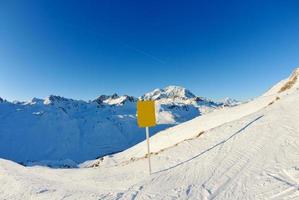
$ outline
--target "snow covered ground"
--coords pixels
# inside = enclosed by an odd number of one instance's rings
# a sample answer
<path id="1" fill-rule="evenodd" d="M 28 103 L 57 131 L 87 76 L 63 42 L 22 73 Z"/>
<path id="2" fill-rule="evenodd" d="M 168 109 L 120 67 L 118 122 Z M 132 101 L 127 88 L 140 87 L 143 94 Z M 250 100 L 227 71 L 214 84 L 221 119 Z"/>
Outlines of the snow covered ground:
<path id="1" fill-rule="evenodd" d="M 25 167 L 11 161 L 0 159 L 0 199 L 231 199 L 299 199 L 299 84 L 297 80 L 299 69 L 290 78 L 278 84 L 264 95 L 245 104 L 212 112 L 158 133 L 151 138 L 152 158 L 153 173 L 149 176 L 146 155 L 146 143 L 142 142 L 123 152 L 83 163 L 79 169 L 53 169 L 39 166 Z"/>
<path id="2" fill-rule="evenodd" d="M 7 102 L 0 98 L 0 157 L 8 159 L 28 165 L 46 165 L 54 167 L 65 166 L 73 167 L 81 162 L 121 151 L 130 147 L 140 142 L 145 138 L 144 131 L 137 126 L 136 121 L 136 104 L 137 98 L 126 95 L 121 96 L 114 94 L 112 95 L 102 95 L 93 101 L 88 102 L 70 99 L 52 95 L 45 99 L 40 99 L 34 98 L 28 102 Z M 196 96 L 186 89 L 178 86 L 170 86 L 163 89 L 157 89 L 152 92 L 146 94 L 141 98 L 152 99 L 156 99 L 158 126 L 151 130 L 152 134 L 216 109 L 220 109 L 223 107 L 232 106 L 237 103 L 233 101 L 216 102 Z"/>

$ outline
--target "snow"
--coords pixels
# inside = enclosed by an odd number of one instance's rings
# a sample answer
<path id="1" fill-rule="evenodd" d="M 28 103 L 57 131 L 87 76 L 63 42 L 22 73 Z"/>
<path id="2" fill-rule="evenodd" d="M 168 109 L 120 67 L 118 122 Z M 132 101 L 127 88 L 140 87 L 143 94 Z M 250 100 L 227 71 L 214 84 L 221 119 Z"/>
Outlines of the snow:
<path id="1" fill-rule="evenodd" d="M 196 97 L 192 92 L 182 87 L 178 86 L 169 86 L 163 89 L 156 89 L 152 92 L 146 94 L 141 98 L 145 99 L 158 100 L 164 98 L 178 99 L 185 100 Z"/>
<path id="2" fill-rule="evenodd" d="M 219 101 L 223 103 L 223 105 L 228 106 L 234 106 L 238 105 L 242 103 L 246 103 L 245 102 L 241 102 L 235 99 L 234 99 L 227 97 L 225 98 L 221 101 Z"/>
<path id="3" fill-rule="evenodd" d="M 158 134 L 151 137 L 151 148 L 152 152 L 158 152 L 163 149 L 173 146 L 181 142 L 187 138 L 192 138 L 201 132 L 208 130 L 229 122 L 239 119 L 259 110 L 267 106 L 271 101 L 276 100 L 271 96 L 269 97 L 262 97 L 255 100 L 239 106 L 216 111 L 207 114 L 196 118 L 171 128 L 162 131 Z M 143 147 L 142 149 L 143 143 L 139 143 L 126 152 L 126 156 L 131 157 L 141 157 L 147 153 Z"/>
<path id="4" fill-rule="evenodd" d="M 0 199 L 222 199 L 299 199 L 299 193 L 299 103 L 299 90 L 293 89 L 298 82 L 288 90 L 262 96 L 244 104 L 212 112 L 158 133 L 150 139 L 152 152 L 152 174 L 148 175 L 147 160 L 145 156 L 146 143 L 142 142 L 120 153 L 83 163 L 79 169 L 55 169 L 39 166 L 25 167 L 8 160 L 0 159 Z"/>
<path id="5" fill-rule="evenodd" d="M 77 163 L 93 159 L 124 150 L 144 140 L 144 131 L 137 126 L 136 121 L 136 106 L 137 98 L 131 96 L 114 94 L 112 95 L 102 95 L 93 101 L 88 102 L 52 95 L 44 99 L 34 98 L 27 102 L 8 102 L 0 99 L 0 157 L 22 163 L 26 165 L 32 163 L 49 163 L 49 166 L 53 166 L 53 163 L 69 159 Z M 157 102 L 157 112 L 158 126 L 151 130 L 151 135 L 167 128 L 191 119 L 200 115 L 223 107 L 222 103 L 217 103 L 210 100 L 200 99 L 190 94 L 191 92 L 184 88 L 171 86 L 160 90 L 167 91 Z M 171 100 L 174 96 L 182 101 L 174 102 Z M 144 96 L 150 96 L 151 92 Z M 70 162 L 65 163 L 67 166 Z"/>
<path id="6" fill-rule="evenodd" d="M 281 81 L 277 84 L 275 85 L 264 94 L 264 96 L 267 96 L 276 94 L 280 92 L 280 91 L 284 86 L 285 85 L 293 78 L 296 77 L 296 80 L 299 76 L 299 68 L 296 68 L 291 75 L 291 76 L 286 79 L 285 79 Z M 299 89 L 299 83 L 297 80 L 291 89 L 290 87 L 289 93 L 291 90 L 291 92 Z"/>

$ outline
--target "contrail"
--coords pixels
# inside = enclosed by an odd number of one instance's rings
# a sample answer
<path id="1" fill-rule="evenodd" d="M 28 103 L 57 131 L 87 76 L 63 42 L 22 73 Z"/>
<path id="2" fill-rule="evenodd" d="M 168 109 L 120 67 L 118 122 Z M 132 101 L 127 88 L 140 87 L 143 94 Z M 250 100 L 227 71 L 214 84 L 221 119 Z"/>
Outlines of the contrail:
<path id="1" fill-rule="evenodd" d="M 146 56 L 162 64 L 166 64 L 166 62 L 155 56 L 145 51 L 129 45 L 121 41 L 115 39 L 114 41 L 118 42 L 120 46 L 121 45 L 122 45 L 137 52 Z M 84 29 L 85 32 L 90 32 L 88 33 L 97 34 L 95 35 L 104 39 L 106 39 L 105 35 L 102 34 L 96 31 L 89 28 L 90 29 Z M 83 29 L 73 24 L 72 24 L 65 22 L 61 22 L 61 21 L 59 22 L 65 26 L 68 26 L 75 29 L 79 30 L 83 30 Z M 50 19 L 46 20 L 51 23 L 54 21 L 52 20 L 48 20 Z M 1 34 L 1 29 L 0 32 Z"/>
<path id="2" fill-rule="evenodd" d="M 165 64 L 165 61 L 162 60 L 153 55 L 142 50 L 132 46 L 126 45 L 125 45 L 126 47 L 131 49 L 144 55 L 151 58 L 156 61 L 162 64 Z"/>

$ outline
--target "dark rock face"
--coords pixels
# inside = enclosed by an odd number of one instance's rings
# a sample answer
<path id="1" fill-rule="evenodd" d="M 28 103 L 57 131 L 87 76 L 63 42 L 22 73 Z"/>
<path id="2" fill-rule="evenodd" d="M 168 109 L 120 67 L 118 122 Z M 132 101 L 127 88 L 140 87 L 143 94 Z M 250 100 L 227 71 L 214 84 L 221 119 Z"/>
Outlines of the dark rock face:
<path id="1" fill-rule="evenodd" d="M 50 95 L 48 98 L 51 103 L 53 104 L 57 103 L 64 102 L 72 101 L 72 99 L 68 99 L 63 97 L 54 95 Z"/>
<path id="2" fill-rule="evenodd" d="M 128 102 L 126 101 L 131 102 L 137 102 L 137 98 L 136 98 L 132 96 L 124 95 L 125 98 L 124 99 L 123 103 Z"/>
<path id="3" fill-rule="evenodd" d="M 115 93 L 110 96 L 112 100 L 113 99 L 119 98 L 119 97 L 117 93 Z"/>
<path id="4" fill-rule="evenodd" d="M 101 95 L 92 102 L 95 102 L 99 104 L 102 104 L 104 100 L 105 101 L 106 100 L 111 96 L 107 95 Z"/>
<path id="5" fill-rule="evenodd" d="M 136 102 L 137 100 L 138 99 L 133 96 L 130 96 L 126 95 L 120 96 L 117 94 L 115 93 L 111 95 L 102 95 L 97 98 L 94 100 L 92 101 L 95 102 L 100 105 L 105 105 L 110 104 L 106 102 L 108 101 L 109 103 L 109 100 L 113 100 L 120 99 L 120 101 L 118 103 L 122 105 L 126 103 L 127 102 Z M 113 105 L 112 103 L 111 105 Z"/>

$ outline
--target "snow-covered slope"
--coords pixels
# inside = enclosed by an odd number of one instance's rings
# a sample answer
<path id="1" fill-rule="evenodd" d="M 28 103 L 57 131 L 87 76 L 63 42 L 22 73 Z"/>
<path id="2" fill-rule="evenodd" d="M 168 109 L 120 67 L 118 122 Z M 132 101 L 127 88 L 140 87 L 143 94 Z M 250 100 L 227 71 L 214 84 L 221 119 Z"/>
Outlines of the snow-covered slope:
<path id="1" fill-rule="evenodd" d="M 299 86 L 299 81 L 297 81 L 299 78 L 298 79 L 299 73 L 299 68 L 298 68 L 293 71 L 293 73 L 288 78 L 281 81 L 277 84 L 275 85 L 262 96 L 266 96 L 273 95 L 275 94 L 285 92 L 292 92 L 296 90 L 298 90 Z"/>
<path id="2" fill-rule="evenodd" d="M 296 82 L 287 90 L 277 92 L 257 98 L 250 102 L 231 108 L 227 108 L 204 115 L 161 132 L 151 138 L 153 174 L 148 175 L 147 160 L 145 156 L 146 143 L 142 142 L 127 150 L 120 153 L 82 164 L 80 169 L 54 169 L 42 167 L 24 167 L 8 160 L 0 160 L 0 199 L 138 199 L 267 199 L 299 199 L 299 173 L 299 90 L 293 88 Z"/>
<path id="3" fill-rule="evenodd" d="M 45 99 L 34 98 L 28 102 L 8 102 L 0 99 L 0 157 L 31 165 L 38 161 L 40 164 L 48 163 L 52 165 L 59 162 L 63 164 L 70 163 L 70 159 L 76 162 L 80 162 L 113 153 L 121 151 L 136 144 L 144 139 L 144 130 L 137 127 L 136 120 L 136 106 L 137 98 L 126 95 L 121 96 L 115 94 L 111 95 L 102 95 L 93 101 L 88 102 L 61 97 L 52 95 Z M 157 117 L 160 125 L 151 130 L 152 134 L 165 129 L 176 124 L 189 120 L 206 112 L 227 106 L 222 103 L 218 103 L 202 98 L 196 97 L 189 91 L 181 87 L 171 86 L 159 91 L 166 91 L 157 101 Z M 150 98 L 153 92 L 143 95 Z M 178 101 L 173 102 L 173 98 L 177 99 Z"/>

